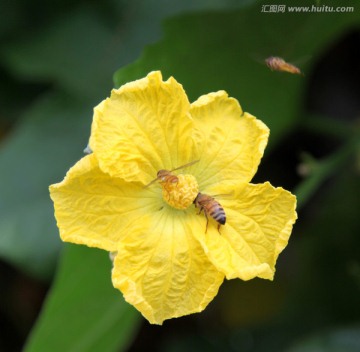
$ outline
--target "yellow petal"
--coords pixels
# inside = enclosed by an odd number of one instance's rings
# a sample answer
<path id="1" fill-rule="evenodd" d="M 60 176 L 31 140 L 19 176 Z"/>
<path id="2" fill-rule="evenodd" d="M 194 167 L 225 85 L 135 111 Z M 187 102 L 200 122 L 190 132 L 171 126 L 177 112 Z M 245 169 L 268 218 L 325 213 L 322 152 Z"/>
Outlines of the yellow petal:
<path id="1" fill-rule="evenodd" d="M 196 129 L 194 133 L 194 138 L 197 142 L 197 152 L 200 156 L 200 161 L 196 166 L 198 173 L 196 174 L 200 188 L 204 189 L 209 185 L 224 181 L 249 182 L 256 172 L 268 140 L 269 130 L 267 126 L 250 114 L 243 112 L 237 100 L 233 98 L 229 98 L 226 92 L 221 91 L 208 94 L 201 97 L 191 105 L 190 111 L 195 123 Z"/>
<path id="2" fill-rule="evenodd" d="M 151 324 L 161 324 L 164 320 L 202 311 L 217 293 L 219 287 L 223 281 L 224 275 L 218 272 L 208 259 L 199 243 L 191 235 L 192 230 L 188 212 L 164 208 L 164 210 L 154 215 L 150 228 L 146 231 L 140 228 L 136 231 L 129 233 L 119 246 L 117 255 L 114 262 L 112 277 L 114 286 L 122 291 L 127 302 L 135 306 Z"/>
<path id="3" fill-rule="evenodd" d="M 294 223 L 297 217 L 296 210 L 296 198 L 289 192 L 281 188 L 275 188 L 268 183 L 258 185 L 250 184 L 243 184 L 236 187 L 222 186 L 213 187 L 213 191 L 223 194 L 216 199 L 223 207 L 227 217 L 225 225 L 220 227 L 221 235 L 217 230 L 217 224 L 211 220 L 206 234 L 198 228 L 193 231 L 202 245 L 209 258 L 218 269 L 225 274 L 228 279 L 237 278 L 248 280 L 257 276 L 266 279 L 273 279 L 276 261 L 279 254 L 286 246 Z M 200 220 L 204 230 L 205 220 L 203 216 Z"/>
<path id="4" fill-rule="evenodd" d="M 50 186 L 50 194 L 54 204 L 56 217 L 61 237 L 63 241 L 86 245 L 112 251 L 117 250 L 117 243 L 127 231 L 131 231 L 134 222 L 146 227 L 151 213 L 156 211 L 163 206 L 161 199 L 161 189 L 145 189 L 139 184 L 129 184 L 118 178 L 112 178 L 99 169 L 96 157 L 92 154 L 85 157 L 69 170 L 63 182 Z"/>
<path id="5" fill-rule="evenodd" d="M 151 72 L 147 77 L 127 84 L 112 92 L 111 97 L 99 104 L 95 109 L 90 142 L 90 146 L 98 158 L 101 169 L 112 176 L 120 177 L 127 181 L 138 181 L 145 184 L 155 177 L 158 170 L 163 169 L 171 169 L 192 161 L 192 141 L 191 134 L 193 123 L 188 112 L 190 104 L 181 85 L 172 76 L 164 83 L 160 72 Z"/>

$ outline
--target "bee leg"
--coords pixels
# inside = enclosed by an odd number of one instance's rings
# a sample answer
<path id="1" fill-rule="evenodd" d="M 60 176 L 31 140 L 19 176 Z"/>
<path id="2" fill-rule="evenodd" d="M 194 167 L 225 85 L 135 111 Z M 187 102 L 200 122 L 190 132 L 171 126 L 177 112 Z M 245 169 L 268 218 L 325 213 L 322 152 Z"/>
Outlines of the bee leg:
<path id="1" fill-rule="evenodd" d="M 206 235 L 208 226 L 209 221 L 207 217 L 206 227 L 205 232 Z"/>
<path id="2" fill-rule="evenodd" d="M 196 214 L 199 215 L 200 215 L 204 208 L 202 207 L 200 207 L 200 209 L 198 213 Z"/>
<path id="3" fill-rule="evenodd" d="M 204 214 L 206 218 L 207 222 L 206 221 L 206 226 L 205 233 L 207 233 L 207 231 L 209 220 L 208 216 L 206 211 L 204 209 Z"/>
<path id="4" fill-rule="evenodd" d="M 220 235 L 221 235 L 220 229 L 221 225 L 219 222 L 217 229 Z"/>

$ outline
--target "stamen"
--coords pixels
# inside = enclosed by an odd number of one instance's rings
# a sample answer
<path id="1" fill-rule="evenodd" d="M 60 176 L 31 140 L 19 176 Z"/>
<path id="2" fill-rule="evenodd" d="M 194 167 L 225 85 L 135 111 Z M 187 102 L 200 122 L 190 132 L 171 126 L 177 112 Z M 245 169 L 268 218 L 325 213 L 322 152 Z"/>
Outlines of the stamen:
<path id="1" fill-rule="evenodd" d="M 162 187 L 162 195 L 164 200 L 171 206 L 177 209 L 185 209 L 189 207 L 193 202 L 199 192 L 198 185 L 196 179 L 193 175 L 185 174 L 177 175 L 178 182 L 169 182 L 159 183 Z"/>

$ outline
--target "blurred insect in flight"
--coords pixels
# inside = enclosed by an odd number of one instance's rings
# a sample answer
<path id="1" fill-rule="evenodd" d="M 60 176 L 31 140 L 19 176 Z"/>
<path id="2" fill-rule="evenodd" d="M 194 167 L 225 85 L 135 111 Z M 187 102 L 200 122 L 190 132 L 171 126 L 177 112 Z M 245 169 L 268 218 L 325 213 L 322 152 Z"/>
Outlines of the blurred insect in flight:
<path id="1" fill-rule="evenodd" d="M 177 176 L 171 173 L 174 171 L 187 167 L 188 167 L 198 162 L 200 160 L 197 160 L 193 161 L 178 167 L 171 170 L 162 169 L 157 172 L 157 177 L 144 187 L 144 188 L 148 187 L 156 181 L 159 181 L 161 185 L 162 184 L 177 183 L 179 180 Z"/>
<path id="2" fill-rule="evenodd" d="M 286 72 L 294 74 L 299 74 L 301 75 L 302 73 L 299 68 L 294 65 L 287 62 L 283 59 L 279 57 L 276 57 L 272 56 L 264 60 L 266 64 L 271 70 L 275 71 L 279 71 Z"/>
<path id="3" fill-rule="evenodd" d="M 223 208 L 218 201 L 217 201 L 212 197 L 206 194 L 198 193 L 194 201 L 195 207 L 200 208 L 199 215 L 203 210 L 207 221 L 206 225 L 205 234 L 207 231 L 209 219 L 208 216 L 209 214 L 218 224 L 217 230 L 220 234 L 220 226 L 225 225 L 226 221 L 226 216 L 225 212 Z"/>

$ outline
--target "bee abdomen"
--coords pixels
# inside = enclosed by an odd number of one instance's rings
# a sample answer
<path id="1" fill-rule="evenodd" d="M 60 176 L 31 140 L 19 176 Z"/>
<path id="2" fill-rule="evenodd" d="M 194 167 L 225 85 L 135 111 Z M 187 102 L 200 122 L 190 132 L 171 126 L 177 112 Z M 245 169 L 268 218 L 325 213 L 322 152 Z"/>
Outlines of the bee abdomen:
<path id="1" fill-rule="evenodd" d="M 219 223 L 223 225 L 226 223 L 226 217 L 224 212 L 220 213 L 219 213 L 214 216 L 214 219 Z"/>
<path id="2" fill-rule="evenodd" d="M 215 220 L 219 223 L 223 225 L 226 223 L 226 217 L 224 209 L 219 205 L 215 206 L 211 209 L 210 214 L 213 218 Z"/>

